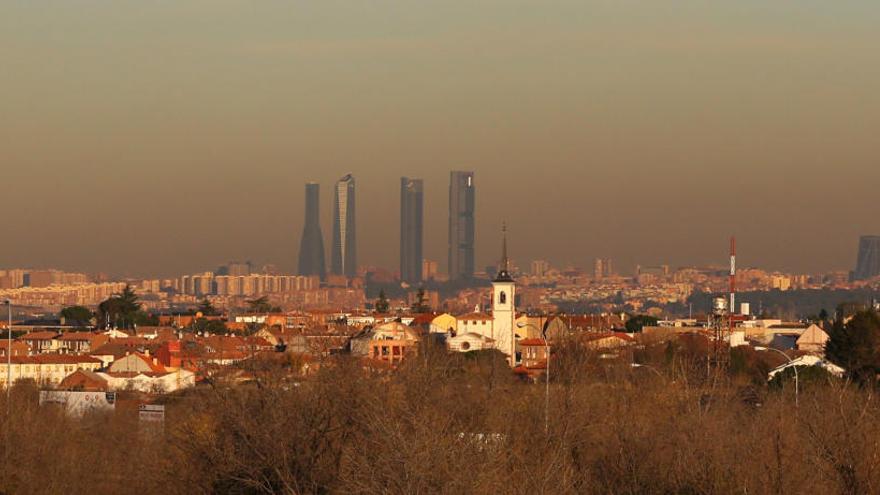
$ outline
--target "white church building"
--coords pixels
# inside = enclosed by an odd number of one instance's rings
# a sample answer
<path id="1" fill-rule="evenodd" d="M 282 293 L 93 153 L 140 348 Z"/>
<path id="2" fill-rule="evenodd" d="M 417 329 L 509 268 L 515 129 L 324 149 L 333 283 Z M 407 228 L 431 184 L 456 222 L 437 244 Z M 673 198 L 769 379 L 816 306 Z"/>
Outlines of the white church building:
<path id="1" fill-rule="evenodd" d="M 456 328 L 459 339 L 453 338 L 448 342 L 451 350 L 463 352 L 467 350 L 472 350 L 479 345 L 483 349 L 491 346 L 505 354 L 511 367 L 516 366 L 516 311 L 515 304 L 516 290 L 515 283 L 509 271 L 509 261 L 507 253 L 506 228 L 504 230 L 502 264 L 498 273 L 492 282 L 492 309 L 491 314 L 476 312 L 456 317 Z M 479 344 L 473 339 L 478 337 L 482 338 Z M 463 345 L 467 341 L 467 346 Z"/>

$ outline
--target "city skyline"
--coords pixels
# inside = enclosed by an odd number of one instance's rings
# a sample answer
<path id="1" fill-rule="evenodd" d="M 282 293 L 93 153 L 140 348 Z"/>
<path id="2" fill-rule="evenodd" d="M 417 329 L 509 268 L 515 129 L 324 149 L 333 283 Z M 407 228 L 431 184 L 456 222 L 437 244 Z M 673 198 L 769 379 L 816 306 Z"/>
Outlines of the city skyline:
<path id="1" fill-rule="evenodd" d="M 871 493 L 880 483 L 880 408 L 880 219 L 876 202 L 880 173 L 880 63 L 880 2 L 865 0 L 774 2 L 547 0 L 308 2 L 219 0 L 38 2 L 13 0 L 0 6 L 0 398 L 6 460 L 0 478 L 0 493 L 519 493 Z"/>

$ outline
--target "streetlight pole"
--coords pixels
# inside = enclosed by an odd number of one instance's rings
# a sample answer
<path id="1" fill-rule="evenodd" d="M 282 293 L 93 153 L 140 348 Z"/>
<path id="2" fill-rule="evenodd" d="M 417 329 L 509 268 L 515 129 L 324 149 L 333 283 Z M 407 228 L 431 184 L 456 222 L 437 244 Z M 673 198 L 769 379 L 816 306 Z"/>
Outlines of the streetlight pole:
<path id="1" fill-rule="evenodd" d="M 7 404 L 8 408 L 11 407 L 11 403 L 12 371 L 11 367 L 12 361 L 11 359 L 12 355 L 12 313 L 11 309 L 12 305 L 11 300 L 7 299 L 4 302 L 8 309 L 7 344 L 7 380 L 6 384 L 7 394 Z"/>
<path id="2" fill-rule="evenodd" d="M 771 347 L 756 346 L 754 350 L 761 351 L 774 351 L 786 358 L 794 370 L 795 380 L 795 396 L 796 408 L 799 404 L 798 395 L 799 397 L 799 383 L 797 365 L 795 365 L 793 360 L 788 355 L 781 351 L 775 348 Z"/>

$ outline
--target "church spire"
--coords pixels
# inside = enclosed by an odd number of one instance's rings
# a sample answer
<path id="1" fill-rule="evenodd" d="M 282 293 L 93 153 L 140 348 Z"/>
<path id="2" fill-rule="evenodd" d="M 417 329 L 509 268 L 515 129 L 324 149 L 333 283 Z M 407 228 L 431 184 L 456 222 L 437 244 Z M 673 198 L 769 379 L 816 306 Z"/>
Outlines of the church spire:
<path id="1" fill-rule="evenodd" d="M 509 260 L 507 250 L 507 229 L 506 222 L 503 222 L 502 227 L 502 235 L 503 239 L 502 246 L 502 261 L 504 270 L 509 270 Z"/>
<path id="2" fill-rule="evenodd" d="M 502 256 L 500 269 L 494 281 L 497 282 L 512 282 L 513 280 L 509 271 L 510 270 L 508 253 L 507 248 L 507 227 L 505 221 L 502 226 Z"/>

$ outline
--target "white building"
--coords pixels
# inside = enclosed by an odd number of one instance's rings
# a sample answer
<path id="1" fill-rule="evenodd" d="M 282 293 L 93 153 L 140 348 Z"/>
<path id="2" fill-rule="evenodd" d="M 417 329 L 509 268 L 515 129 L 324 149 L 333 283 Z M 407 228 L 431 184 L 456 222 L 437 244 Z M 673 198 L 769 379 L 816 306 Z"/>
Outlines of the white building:
<path id="1" fill-rule="evenodd" d="M 179 369 L 162 373 L 139 373 L 133 376 L 126 374 L 115 375 L 111 373 L 97 373 L 97 375 L 106 380 L 109 391 L 126 390 L 133 390 L 148 393 L 168 393 L 195 386 L 195 375 L 191 370 Z"/>
<path id="2" fill-rule="evenodd" d="M 845 370 L 842 368 L 832 363 L 814 355 L 803 355 L 770 371 L 768 375 L 768 381 L 770 381 L 779 373 L 792 366 L 803 367 L 817 366 L 824 369 L 834 376 L 839 377 L 843 376 Z"/>
<path id="3" fill-rule="evenodd" d="M 63 354 L 42 354 L 33 356 L 13 356 L 11 365 L 12 383 L 21 380 L 32 380 L 42 386 L 54 386 L 58 384 L 67 376 L 78 370 L 97 371 L 103 364 L 100 360 L 87 356 Z M 0 364 L 0 387 L 5 387 L 7 379 L 7 362 L 3 360 Z"/>
<path id="4" fill-rule="evenodd" d="M 494 340 L 486 336 L 474 333 L 467 333 L 447 338 L 446 342 L 449 350 L 455 352 L 466 352 L 491 349 L 494 349 Z"/>
<path id="5" fill-rule="evenodd" d="M 505 354 L 511 367 L 516 366 L 516 313 L 515 304 L 516 290 L 515 283 L 509 271 L 509 260 L 507 254 L 506 229 L 504 230 L 502 261 L 501 268 L 492 282 L 493 290 L 491 315 L 479 312 L 470 313 L 456 318 L 456 333 L 460 336 L 471 334 L 481 339 L 483 348 L 489 343 L 496 349 Z M 474 346 L 478 342 L 471 337 L 457 341 L 459 345 L 466 343 Z M 450 342 L 449 350 L 456 350 L 452 346 Z"/>

